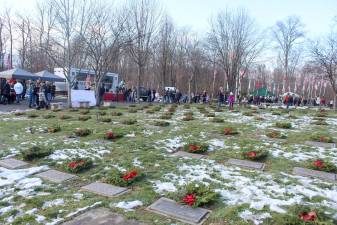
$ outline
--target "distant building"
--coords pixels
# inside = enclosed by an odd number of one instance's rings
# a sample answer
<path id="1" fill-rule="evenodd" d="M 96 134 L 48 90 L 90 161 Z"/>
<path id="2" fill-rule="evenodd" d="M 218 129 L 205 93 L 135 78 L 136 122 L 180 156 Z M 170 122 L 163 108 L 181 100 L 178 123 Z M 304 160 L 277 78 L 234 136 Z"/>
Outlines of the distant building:
<path id="1" fill-rule="evenodd" d="M 79 90 L 84 90 L 89 88 L 89 86 L 92 90 L 95 86 L 95 74 L 93 70 L 86 69 L 72 68 L 71 68 L 70 72 L 71 76 L 71 80 L 73 81 L 72 89 L 76 88 Z M 115 92 L 117 87 L 119 83 L 119 75 L 115 73 L 108 72 L 102 82 L 107 93 L 108 92 Z M 57 92 L 67 92 L 67 83 L 68 81 L 64 82 L 57 82 L 55 83 Z M 63 68 L 54 68 L 54 74 L 63 78 L 65 78 L 63 70 Z"/>

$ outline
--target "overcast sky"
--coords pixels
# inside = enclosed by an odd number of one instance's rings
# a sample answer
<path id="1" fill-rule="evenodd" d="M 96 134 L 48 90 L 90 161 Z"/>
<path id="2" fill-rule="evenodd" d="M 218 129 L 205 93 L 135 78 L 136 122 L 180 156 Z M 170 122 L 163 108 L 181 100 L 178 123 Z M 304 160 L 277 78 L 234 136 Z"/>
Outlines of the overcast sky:
<path id="1" fill-rule="evenodd" d="M 226 9 L 233 9 L 242 8 L 246 9 L 262 30 L 269 28 L 274 25 L 277 21 L 282 20 L 289 16 L 299 16 L 305 25 L 306 37 L 310 39 L 320 38 L 329 32 L 333 18 L 337 16 L 337 0 L 157 0 L 172 18 L 175 24 L 179 27 L 188 27 L 193 31 L 199 34 L 203 39 L 203 35 L 208 31 L 210 18 L 220 11 Z M 36 0 L 0 0 L 0 9 L 11 8 L 13 12 L 17 11 L 21 13 L 33 14 L 36 3 Z M 266 63 L 268 68 L 274 67 L 276 56 L 276 52 L 269 48 L 260 57 L 260 63 Z M 122 3 L 128 0 L 110 0 L 116 3 Z"/>
<path id="2" fill-rule="evenodd" d="M 199 33 L 207 32 L 208 26 L 208 22 L 212 15 L 216 14 L 220 10 L 228 8 L 238 8 L 238 7 L 247 9 L 251 15 L 262 28 L 267 28 L 275 24 L 279 20 L 283 19 L 290 15 L 298 15 L 306 26 L 307 34 L 311 37 L 316 37 L 328 32 L 333 17 L 337 15 L 337 0 L 158 0 L 168 12 L 178 26 L 187 26 Z M 35 5 L 36 0 L 0 0 L 0 7 L 9 7 L 16 11 L 31 13 Z M 125 0 L 116 0 L 118 2 Z"/>

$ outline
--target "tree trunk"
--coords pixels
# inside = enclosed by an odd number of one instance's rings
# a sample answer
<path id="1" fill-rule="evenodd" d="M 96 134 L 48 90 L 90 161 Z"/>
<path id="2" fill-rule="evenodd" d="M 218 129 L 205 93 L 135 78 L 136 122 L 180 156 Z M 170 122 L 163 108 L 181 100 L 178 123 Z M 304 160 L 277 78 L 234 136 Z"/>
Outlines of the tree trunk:
<path id="1" fill-rule="evenodd" d="M 71 108 L 72 107 L 71 98 L 71 88 L 72 86 L 70 81 L 68 79 L 68 88 L 67 86 L 68 91 L 68 95 L 67 98 L 68 96 L 67 101 L 68 107 Z"/>
<path id="2" fill-rule="evenodd" d="M 96 84 L 95 90 L 96 102 L 96 106 L 100 106 L 100 99 L 101 101 L 100 96 L 100 87 L 97 85 Z M 118 92 L 117 94 L 117 99 L 118 97 Z"/>
<path id="3" fill-rule="evenodd" d="M 192 103 L 191 94 L 191 83 L 193 78 L 192 76 L 189 80 L 188 85 L 188 89 L 189 103 L 191 104 Z"/>
<path id="4" fill-rule="evenodd" d="M 335 94 L 334 97 L 334 103 L 333 108 L 336 112 L 337 108 L 336 106 L 337 102 L 337 94 Z"/>

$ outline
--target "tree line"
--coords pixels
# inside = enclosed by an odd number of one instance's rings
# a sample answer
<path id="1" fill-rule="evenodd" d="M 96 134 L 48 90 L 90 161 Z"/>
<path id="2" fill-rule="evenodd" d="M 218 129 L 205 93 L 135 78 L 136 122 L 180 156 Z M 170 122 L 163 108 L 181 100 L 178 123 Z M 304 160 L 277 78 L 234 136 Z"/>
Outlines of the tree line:
<path id="1" fill-rule="evenodd" d="M 170 16 L 156 0 L 128 0 L 120 4 L 113 4 L 109 1 L 99 0 L 46 0 L 37 2 L 34 11 L 27 15 L 17 13 L 12 9 L 4 9 L 0 14 L 0 70 L 4 70 L 13 65 L 34 72 L 46 69 L 52 72 L 55 67 L 61 67 L 68 82 L 69 91 L 74 81 L 69 74 L 69 67 L 90 68 L 95 74 L 96 92 L 99 93 L 99 85 L 108 71 L 120 74 L 127 82 L 128 86 L 152 88 L 162 91 L 165 86 L 174 86 L 190 95 L 206 89 L 213 97 L 220 86 L 238 96 L 246 95 L 257 87 L 265 86 L 277 94 L 292 91 L 309 98 L 324 92 L 317 90 L 323 87 L 325 95 L 336 100 L 337 88 L 337 47 L 336 30 L 332 26 L 330 34 L 326 34 L 323 40 L 307 40 L 304 26 L 299 17 L 291 16 L 279 21 L 271 28 L 261 29 L 246 9 L 225 9 L 212 16 L 209 22 L 210 28 L 202 37 L 188 28 L 179 28 Z M 271 57 L 267 60 L 274 63 L 271 69 L 266 66 L 266 55 Z M 69 105 L 71 100 L 69 95 Z"/>

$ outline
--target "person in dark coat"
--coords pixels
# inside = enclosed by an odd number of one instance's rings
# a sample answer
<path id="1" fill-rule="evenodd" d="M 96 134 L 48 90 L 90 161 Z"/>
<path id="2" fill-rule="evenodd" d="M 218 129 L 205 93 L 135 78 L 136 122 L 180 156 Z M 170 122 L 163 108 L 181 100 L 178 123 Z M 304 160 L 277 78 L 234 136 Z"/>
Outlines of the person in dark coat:
<path id="1" fill-rule="evenodd" d="M 218 104 L 217 107 L 219 108 L 224 104 L 225 98 L 223 87 L 220 87 L 218 92 L 217 95 Z"/>
<path id="2" fill-rule="evenodd" d="M 4 95 L 4 104 L 6 104 L 10 102 L 10 93 L 11 89 L 10 91 L 11 88 L 9 82 L 10 81 L 6 81 L 6 82 L 3 87 L 2 92 L 3 97 Z"/>

